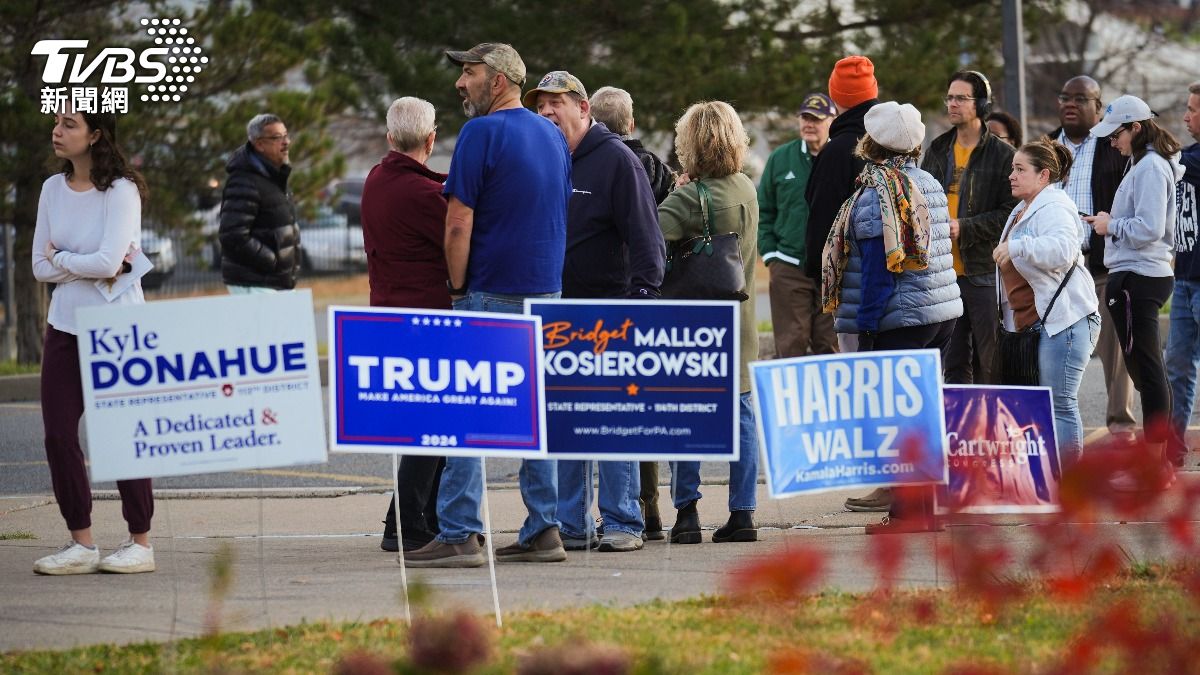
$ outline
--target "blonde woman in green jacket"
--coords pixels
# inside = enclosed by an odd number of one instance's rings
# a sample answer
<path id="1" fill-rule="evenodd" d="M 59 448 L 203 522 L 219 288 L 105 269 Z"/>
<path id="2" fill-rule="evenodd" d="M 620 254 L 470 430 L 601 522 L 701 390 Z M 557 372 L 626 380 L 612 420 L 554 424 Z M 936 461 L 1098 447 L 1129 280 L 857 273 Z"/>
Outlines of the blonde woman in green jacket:
<path id="1" fill-rule="evenodd" d="M 704 234 L 697 181 L 707 186 L 711 199 L 710 220 L 714 234 L 738 233 L 744 269 L 745 291 L 751 298 L 740 305 L 740 460 L 730 465 L 729 520 L 713 534 L 713 542 L 745 542 L 758 540 L 753 517 L 756 501 L 758 443 L 750 396 L 749 362 L 757 358 L 754 263 L 757 259 L 758 203 L 756 189 L 752 181 L 740 171 L 750 141 L 735 110 L 727 103 L 715 101 L 693 104 L 676 123 L 676 151 L 685 173 L 680 179 L 679 186 L 659 205 L 659 223 L 668 244 Z M 700 525 L 696 505 L 700 497 L 700 462 L 674 462 L 673 501 L 678 510 L 676 522 L 670 533 L 671 543 L 694 544 L 701 542 Z"/>

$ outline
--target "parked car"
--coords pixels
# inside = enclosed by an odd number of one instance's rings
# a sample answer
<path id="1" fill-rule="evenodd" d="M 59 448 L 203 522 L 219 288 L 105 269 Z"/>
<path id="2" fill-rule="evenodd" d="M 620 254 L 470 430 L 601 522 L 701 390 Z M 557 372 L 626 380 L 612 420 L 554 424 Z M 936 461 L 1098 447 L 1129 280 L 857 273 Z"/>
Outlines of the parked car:
<path id="1" fill-rule="evenodd" d="M 177 262 L 174 244 L 171 238 L 150 229 L 143 229 L 141 239 L 141 246 L 143 252 L 155 267 L 142 277 L 142 289 L 147 290 L 153 290 L 158 288 L 173 275 Z"/>
<path id="2" fill-rule="evenodd" d="M 299 221 L 301 236 L 301 269 L 306 272 L 329 273 L 356 271 L 364 270 L 367 265 L 362 227 L 350 225 L 346 214 L 338 212 L 327 206 L 321 206 L 313 219 Z"/>

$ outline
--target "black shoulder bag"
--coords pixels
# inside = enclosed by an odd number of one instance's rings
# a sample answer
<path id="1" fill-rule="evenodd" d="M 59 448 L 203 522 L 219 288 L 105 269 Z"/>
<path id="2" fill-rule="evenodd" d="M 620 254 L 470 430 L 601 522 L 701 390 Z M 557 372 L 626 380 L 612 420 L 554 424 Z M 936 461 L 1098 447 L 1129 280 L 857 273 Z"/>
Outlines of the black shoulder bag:
<path id="1" fill-rule="evenodd" d="M 1055 303 L 1078 265 L 1077 260 L 1064 277 L 1046 309 L 1045 315 L 1032 325 L 1015 333 L 1004 328 L 1003 317 L 998 305 L 999 325 L 997 351 L 998 369 L 1001 384 L 1019 386 L 1040 386 L 1039 352 L 1040 328 L 1050 314 Z"/>
<path id="2" fill-rule="evenodd" d="M 677 242 L 669 248 L 666 263 L 666 272 L 660 289 L 661 297 L 671 299 L 747 300 L 749 296 L 745 292 L 745 273 L 741 256 L 738 233 L 713 234 L 710 222 L 712 206 L 709 190 L 701 181 L 695 181 L 701 206 L 701 216 L 704 230 L 703 235 Z"/>

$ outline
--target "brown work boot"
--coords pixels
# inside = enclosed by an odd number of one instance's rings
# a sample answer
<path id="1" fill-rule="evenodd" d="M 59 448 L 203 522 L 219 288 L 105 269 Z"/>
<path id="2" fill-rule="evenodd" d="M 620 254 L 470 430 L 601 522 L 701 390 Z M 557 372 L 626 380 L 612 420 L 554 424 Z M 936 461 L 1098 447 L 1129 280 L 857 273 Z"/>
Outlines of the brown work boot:
<path id="1" fill-rule="evenodd" d="M 893 493 L 891 488 L 877 488 L 865 497 L 857 498 L 849 498 L 845 500 L 844 506 L 848 511 L 859 512 L 888 512 L 894 500 Z"/>
<path id="2" fill-rule="evenodd" d="M 450 544 L 435 540 L 420 549 L 404 554 L 403 562 L 409 567 L 418 568 L 465 568 L 480 567 L 486 563 L 486 558 L 482 549 L 481 543 L 482 536 L 472 535 L 465 542 L 458 544 Z"/>
<path id="3" fill-rule="evenodd" d="M 522 545 L 519 541 L 507 546 L 496 549 L 495 557 L 498 562 L 561 562 L 566 560 L 567 556 L 557 527 L 552 527 L 544 530 L 534 538 L 530 545 Z"/>

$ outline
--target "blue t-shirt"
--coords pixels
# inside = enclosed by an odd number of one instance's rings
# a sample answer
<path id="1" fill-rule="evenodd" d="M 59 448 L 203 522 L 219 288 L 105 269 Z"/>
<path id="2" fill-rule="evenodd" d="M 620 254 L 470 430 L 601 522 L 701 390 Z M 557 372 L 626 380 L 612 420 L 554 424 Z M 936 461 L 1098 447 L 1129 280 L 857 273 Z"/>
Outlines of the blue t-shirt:
<path id="1" fill-rule="evenodd" d="M 444 191 L 475 211 L 467 275 L 469 290 L 516 295 L 542 294 L 560 292 L 565 248 L 567 207 L 571 194 L 571 158 L 563 134 L 549 121 L 524 108 L 502 110 L 468 121 L 458 137 Z"/>

